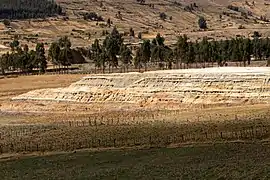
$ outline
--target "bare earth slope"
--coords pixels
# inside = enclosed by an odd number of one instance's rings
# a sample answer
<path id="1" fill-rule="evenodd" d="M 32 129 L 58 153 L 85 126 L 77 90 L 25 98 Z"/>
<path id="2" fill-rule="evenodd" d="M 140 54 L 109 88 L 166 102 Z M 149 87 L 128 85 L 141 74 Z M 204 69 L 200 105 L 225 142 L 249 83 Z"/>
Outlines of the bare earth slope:
<path id="1" fill-rule="evenodd" d="M 266 104 L 270 102 L 270 68 L 246 68 L 224 67 L 222 68 L 192 69 L 184 70 L 174 70 L 139 73 L 112 74 L 92 75 L 85 77 L 79 81 L 72 84 L 68 87 L 64 88 L 34 90 L 16 97 L 12 100 L 24 100 L 57 101 L 77 102 L 90 103 L 105 102 L 136 103 L 143 105 L 160 103 L 164 103 L 184 105 L 198 105 L 202 104 L 209 105 L 251 104 Z"/>
<path id="2" fill-rule="evenodd" d="M 187 1 L 181 0 L 146 0 L 146 4 L 141 5 L 135 0 L 109 0 L 97 1 L 77 0 L 73 1 L 69 0 L 57 0 L 66 11 L 70 20 L 65 20 L 61 17 L 42 19 L 11 21 L 11 30 L 0 24 L 0 44 L 4 45 L 9 43 L 17 33 L 20 35 L 22 44 L 27 43 L 31 49 L 35 47 L 35 42 L 47 42 L 49 44 L 60 36 L 67 35 L 69 36 L 74 46 L 88 46 L 97 38 L 102 40 L 102 31 L 107 30 L 109 33 L 115 25 L 121 33 L 128 32 L 131 27 L 135 30 L 136 37 L 139 32 L 142 32 L 142 38 L 154 38 L 159 31 L 166 39 L 166 44 L 171 44 L 175 42 L 177 36 L 184 33 L 193 39 L 196 39 L 205 36 L 216 38 L 221 38 L 234 37 L 238 35 L 250 36 L 255 31 L 259 31 L 264 36 L 269 36 L 269 23 L 260 20 L 260 16 L 265 16 L 270 19 L 269 9 L 270 7 L 269 2 L 265 0 L 259 0 L 252 4 L 253 1 L 219 0 L 191 0 Z M 84 20 L 82 14 L 86 12 L 95 12 L 103 17 L 105 22 L 99 22 Z M 226 7 L 231 4 L 243 8 L 243 11 L 249 11 L 253 13 L 246 18 L 239 12 L 233 11 Z M 198 18 L 203 15 L 206 18 L 209 30 L 205 31 L 200 31 L 198 27 Z M 196 2 L 198 7 L 191 11 L 184 10 L 186 6 Z M 138 42 L 139 38 L 131 38 L 127 35 L 124 41 L 131 42 Z M 106 26 L 106 21 L 109 17 L 114 24 L 110 27 Z M 163 12 L 169 17 L 163 21 L 159 16 Z M 122 19 L 117 18 L 116 15 L 119 11 L 122 15 Z M 245 29 L 238 29 L 240 25 L 244 25 Z M 154 5 L 154 8 L 150 7 L 149 4 Z M 228 15 L 223 15 L 224 11 Z M 172 18 L 170 21 L 170 15 Z"/>

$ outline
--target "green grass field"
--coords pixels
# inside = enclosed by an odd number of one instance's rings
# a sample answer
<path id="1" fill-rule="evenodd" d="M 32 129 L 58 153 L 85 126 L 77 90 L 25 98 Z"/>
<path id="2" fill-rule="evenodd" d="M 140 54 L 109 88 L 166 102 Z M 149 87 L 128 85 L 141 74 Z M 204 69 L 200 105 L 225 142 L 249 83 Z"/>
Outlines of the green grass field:
<path id="1" fill-rule="evenodd" d="M 99 152 L 84 152 L 68 153 L 38 157 L 22 157 L 18 159 L 10 160 L 4 160 L 0 161 L 0 180 L 17 179 L 73 179 L 151 179 L 270 179 L 270 145 L 258 143 L 228 143 L 226 144 L 203 145 L 189 146 L 178 148 L 144 149 L 146 150 L 111 150 Z"/>

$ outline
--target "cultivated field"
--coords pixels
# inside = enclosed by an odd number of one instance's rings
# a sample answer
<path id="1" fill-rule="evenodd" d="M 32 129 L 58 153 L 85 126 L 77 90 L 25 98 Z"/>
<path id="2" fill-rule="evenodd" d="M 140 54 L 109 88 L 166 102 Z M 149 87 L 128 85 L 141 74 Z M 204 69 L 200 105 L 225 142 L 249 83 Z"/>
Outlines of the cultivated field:
<path id="1" fill-rule="evenodd" d="M 93 151 L 85 151 L 73 153 L 62 153 L 37 157 L 34 155 L 23 157 L 18 157 L 10 159 L 0 160 L 0 178 L 4 180 L 19 179 L 39 179 L 40 176 L 44 179 L 131 179 L 162 179 L 269 179 L 269 166 L 270 160 L 269 158 L 270 148 L 269 144 L 253 143 L 226 143 L 224 144 L 206 144 L 194 146 L 195 145 L 184 146 L 180 148 L 144 149 L 132 149 Z"/>

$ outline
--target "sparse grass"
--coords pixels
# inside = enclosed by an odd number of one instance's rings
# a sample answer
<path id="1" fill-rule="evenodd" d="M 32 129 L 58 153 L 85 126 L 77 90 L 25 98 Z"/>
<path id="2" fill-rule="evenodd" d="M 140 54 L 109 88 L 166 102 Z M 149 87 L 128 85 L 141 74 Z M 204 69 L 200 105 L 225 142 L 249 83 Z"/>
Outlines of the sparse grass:
<path id="1" fill-rule="evenodd" d="M 52 124 L 41 124 L 6 126 L 0 127 L 1 134 L 0 141 L 0 153 L 31 152 L 39 151 L 41 152 L 64 151 L 69 151 L 79 149 L 91 148 L 132 147 L 165 147 L 177 144 L 183 144 L 193 142 L 216 142 L 245 141 L 268 141 L 270 138 L 270 129 L 269 118 L 263 119 L 250 119 L 248 120 L 242 119 L 220 122 L 222 121 L 181 122 L 177 122 L 162 121 L 162 119 L 155 119 L 137 124 L 130 124 L 123 122 L 114 122 L 109 119 L 105 119 L 98 121 L 91 119 L 89 121 L 79 122 L 74 121 L 71 123 L 67 122 L 63 124 L 54 123 Z"/>
<path id="2" fill-rule="evenodd" d="M 5 180 L 18 179 L 22 180 L 27 179 L 84 179 L 177 179 L 270 179 L 270 148 L 269 144 L 227 143 L 219 144 L 197 145 L 178 148 L 145 149 L 143 150 L 115 150 L 96 152 L 88 152 L 88 151 L 73 153 L 67 153 L 37 157 L 21 157 L 9 160 L 4 160 L 0 161 L 0 179 Z"/>
<path id="3" fill-rule="evenodd" d="M 16 78 L 6 78 L 0 79 L 0 99 L 5 98 L 11 97 L 27 92 L 31 90 L 38 89 L 47 88 L 64 87 L 69 85 L 73 82 L 80 80 L 80 78 L 84 77 L 86 75 L 79 75 L 75 74 L 77 75 L 44 75 L 24 76 L 20 76 Z"/>

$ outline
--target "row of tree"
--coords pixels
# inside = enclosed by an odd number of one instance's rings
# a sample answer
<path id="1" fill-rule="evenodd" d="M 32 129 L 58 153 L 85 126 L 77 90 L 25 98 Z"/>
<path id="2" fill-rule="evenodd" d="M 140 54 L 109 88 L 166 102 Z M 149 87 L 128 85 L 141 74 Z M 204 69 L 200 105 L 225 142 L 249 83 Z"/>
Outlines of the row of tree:
<path id="1" fill-rule="evenodd" d="M 109 72 L 111 68 L 117 68 L 120 63 L 124 69 L 128 69 L 129 66 L 133 64 L 136 68 L 140 68 L 144 67 L 146 70 L 148 65 L 156 65 L 160 68 L 187 68 L 192 64 L 198 65 L 200 63 L 204 67 L 210 63 L 213 67 L 215 62 L 219 66 L 226 66 L 228 61 L 237 62 L 241 65 L 245 66 L 250 64 L 252 57 L 255 60 L 268 60 L 268 64 L 270 64 L 270 38 L 260 38 L 257 34 L 259 33 L 254 33 L 254 39 L 240 37 L 224 40 L 211 40 L 205 37 L 200 41 L 191 42 L 186 35 L 180 36 L 175 46 L 174 47 L 170 47 L 165 44 L 165 38 L 159 34 L 151 41 L 145 39 L 133 54 L 132 51 L 128 46 L 123 43 L 123 39 L 115 27 L 110 35 L 107 36 L 103 43 L 101 43 L 96 39 L 90 49 L 91 59 L 95 62 L 95 67 L 105 70 L 106 66 L 109 66 Z"/>
<path id="2" fill-rule="evenodd" d="M 13 71 L 30 72 L 34 70 L 32 69 L 39 69 L 40 73 L 44 73 L 47 67 L 47 60 L 46 60 L 44 44 L 39 42 L 36 46 L 35 50 L 30 50 L 29 52 L 29 49 L 27 45 L 20 46 L 20 44 L 18 40 L 14 40 L 10 45 L 11 45 L 12 52 L 10 53 L 8 52 L 0 57 L 0 63 L 1 73 L 4 75 L 8 70 L 9 72 Z"/>
<path id="3" fill-rule="evenodd" d="M 64 13 L 63 12 L 62 7 L 52 0 L 15 0 L 0 0 L 0 19 L 20 19 L 39 18 L 43 18 L 52 16 L 56 15 L 60 15 Z"/>
<path id="4" fill-rule="evenodd" d="M 221 66 L 226 66 L 228 61 L 237 62 L 243 66 L 249 65 L 252 59 L 257 60 L 267 60 L 270 66 L 270 39 L 258 37 L 258 33 L 254 33 L 253 39 L 240 37 L 224 40 L 213 40 L 205 37 L 200 41 L 193 42 L 185 35 L 179 37 L 177 43 L 172 46 L 165 45 L 165 38 L 158 34 L 152 41 L 145 39 L 136 49 L 131 49 L 128 45 L 124 44 L 123 35 L 114 27 L 112 31 L 102 42 L 96 39 L 90 48 L 77 50 L 71 48 L 71 42 L 67 36 L 61 38 L 57 41 L 52 43 L 48 51 L 48 58 L 46 58 L 44 44 L 38 43 L 35 49 L 30 51 L 27 45 L 20 46 L 19 41 L 15 39 L 10 45 L 11 49 L 11 53 L 4 54 L 0 59 L 0 66 L 2 74 L 14 71 L 28 73 L 38 69 L 40 73 L 44 73 L 47 67 L 47 59 L 60 69 L 63 67 L 67 67 L 72 64 L 85 63 L 84 57 L 89 58 L 96 68 L 104 72 L 108 67 L 109 73 L 115 68 L 121 67 L 124 71 L 128 71 L 129 67 L 142 68 L 147 70 L 149 66 L 155 66 L 161 69 L 184 68 L 194 67 L 200 64 L 200 67 L 205 67 L 210 64 Z"/>
<path id="5" fill-rule="evenodd" d="M 43 43 L 37 43 L 34 50 L 29 50 L 28 44 L 20 45 L 20 43 L 15 37 L 14 41 L 10 43 L 11 51 L 4 54 L 0 57 L 0 69 L 2 74 L 10 73 L 14 72 L 25 73 L 31 73 L 38 70 L 40 73 L 44 73 L 47 68 L 47 64 L 48 60 L 59 69 L 63 68 L 67 69 L 71 64 L 78 64 L 85 63 L 85 59 L 82 54 L 88 55 L 84 51 L 77 49 L 71 49 L 71 43 L 68 37 L 64 36 L 57 41 L 52 43 L 48 51 L 48 57 L 46 57 L 45 52 L 45 48 Z"/>

